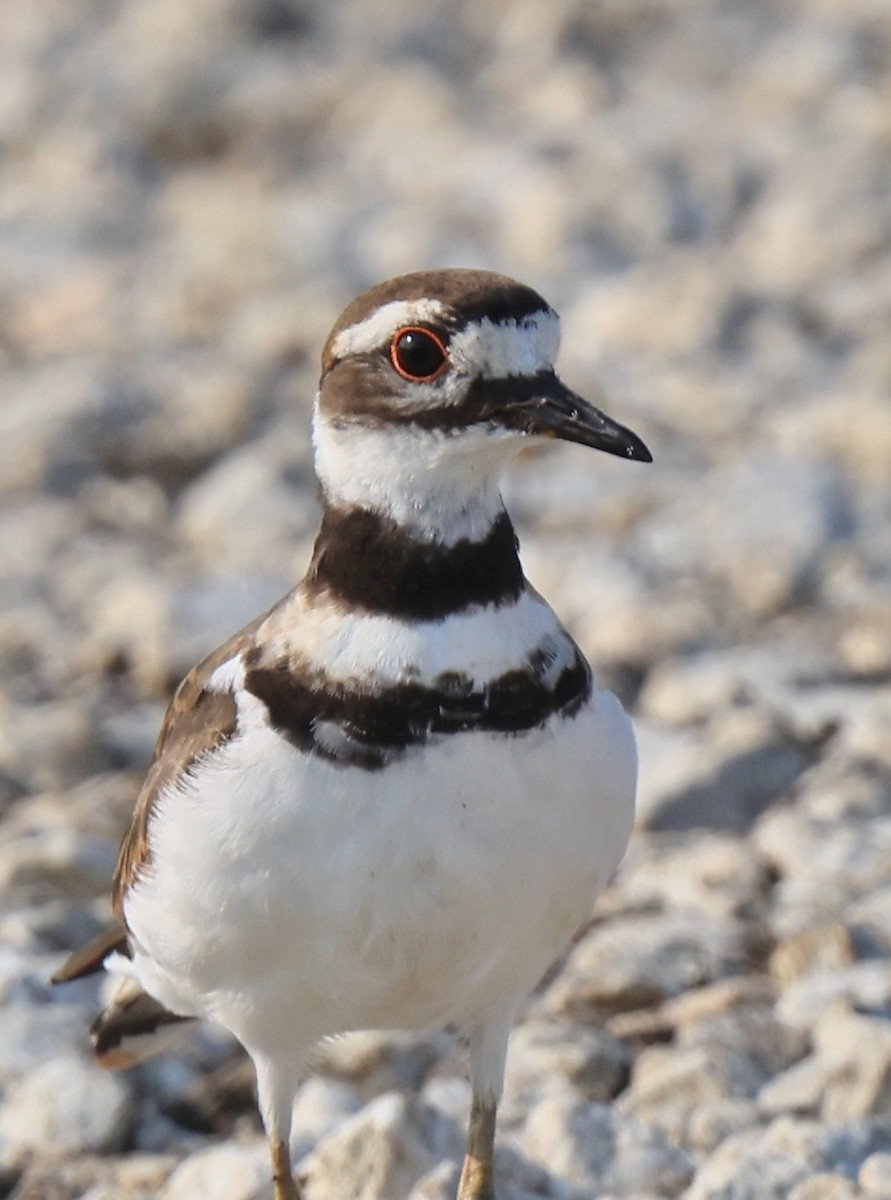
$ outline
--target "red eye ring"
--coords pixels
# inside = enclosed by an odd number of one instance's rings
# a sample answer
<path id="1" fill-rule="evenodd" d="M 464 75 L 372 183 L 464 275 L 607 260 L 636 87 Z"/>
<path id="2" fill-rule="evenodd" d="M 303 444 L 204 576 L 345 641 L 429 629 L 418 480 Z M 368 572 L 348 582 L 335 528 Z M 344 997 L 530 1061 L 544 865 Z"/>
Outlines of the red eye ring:
<path id="1" fill-rule="evenodd" d="M 405 326 L 397 330 L 392 337 L 389 349 L 391 363 L 398 374 L 403 378 L 411 382 L 431 382 L 440 376 L 449 366 L 449 359 L 446 344 L 440 336 L 428 328 L 420 326 Z M 414 336 L 418 344 L 412 346 L 410 339 Z M 415 360 L 413 365 L 410 360 L 413 356 Z M 404 340 L 409 338 L 408 345 Z"/>

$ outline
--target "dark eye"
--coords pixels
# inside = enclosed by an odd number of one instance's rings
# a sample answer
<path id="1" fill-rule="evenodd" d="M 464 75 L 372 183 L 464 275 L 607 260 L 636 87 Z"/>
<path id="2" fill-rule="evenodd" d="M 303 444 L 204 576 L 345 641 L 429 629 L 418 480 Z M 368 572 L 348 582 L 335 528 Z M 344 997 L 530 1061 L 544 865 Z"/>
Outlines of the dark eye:
<path id="1" fill-rule="evenodd" d="M 401 376 L 412 381 L 429 381 L 437 377 L 448 364 L 448 357 L 445 345 L 439 337 L 429 330 L 418 327 L 407 327 L 397 331 L 390 344 L 390 356 L 394 367 Z"/>

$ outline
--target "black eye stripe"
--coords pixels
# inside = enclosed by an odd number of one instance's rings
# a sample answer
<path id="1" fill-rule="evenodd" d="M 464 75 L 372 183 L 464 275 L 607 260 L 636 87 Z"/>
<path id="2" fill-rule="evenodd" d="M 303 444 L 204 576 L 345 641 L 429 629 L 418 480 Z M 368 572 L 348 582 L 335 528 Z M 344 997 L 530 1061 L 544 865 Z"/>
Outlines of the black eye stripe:
<path id="1" fill-rule="evenodd" d="M 389 349 L 391 362 L 397 373 L 407 380 L 418 382 L 433 380 L 447 368 L 449 360 L 447 348 L 441 337 L 434 331 L 417 326 L 406 326 L 396 332 L 391 340 Z"/>

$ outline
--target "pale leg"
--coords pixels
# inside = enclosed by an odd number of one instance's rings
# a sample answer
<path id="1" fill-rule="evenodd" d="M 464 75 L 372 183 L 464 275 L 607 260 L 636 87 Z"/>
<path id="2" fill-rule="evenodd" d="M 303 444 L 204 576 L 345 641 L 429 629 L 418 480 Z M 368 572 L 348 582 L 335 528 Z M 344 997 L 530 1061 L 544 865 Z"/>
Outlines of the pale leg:
<path id="1" fill-rule="evenodd" d="M 503 1078 L 509 1033 L 513 1018 L 513 1013 L 473 1030 L 470 1039 L 469 1050 L 472 1099 L 466 1150 L 456 1200 L 495 1200 L 494 1169 L 494 1142 L 497 1106 L 503 1087 Z"/>
<path id="2" fill-rule="evenodd" d="M 495 1200 L 494 1181 L 494 1139 L 496 1119 L 496 1103 L 485 1104 L 474 1097 L 471 1108 L 466 1151 L 457 1194 L 457 1200 Z"/>
<path id="3" fill-rule="evenodd" d="M 274 1189 L 274 1200 L 302 1200 L 301 1192 L 294 1179 L 289 1146 L 294 1095 L 294 1089 L 281 1076 L 272 1060 L 261 1054 L 252 1053 L 257 1075 L 259 1105 L 270 1148 Z"/>
<path id="4" fill-rule="evenodd" d="M 302 1200 L 301 1193 L 294 1179 L 288 1143 L 284 1140 L 270 1140 L 270 1146 L 273 1169 L 274 1200 Z"/>

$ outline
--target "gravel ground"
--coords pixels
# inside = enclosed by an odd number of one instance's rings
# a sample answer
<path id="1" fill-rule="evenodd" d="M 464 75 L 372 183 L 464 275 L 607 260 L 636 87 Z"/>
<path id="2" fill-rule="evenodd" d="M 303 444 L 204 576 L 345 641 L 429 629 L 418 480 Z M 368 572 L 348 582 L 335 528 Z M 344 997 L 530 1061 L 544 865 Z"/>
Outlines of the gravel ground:
<path id="1" fill-rule="evenodd" d="M 634 713 L 643 757 L 639 826 L 626 862 L 588 930 L 528 1004 L 515 1034 L 500 1139 L 501 1200 L 890 1200 L 891 1190 L 891 124 L 891 13 L 886 0 L 437 0 L 422 6 L 391 0 L 39 0 L 0 13 L 0 706 L 0 1195 L 22 1200 L 263 1200 L 268 1173 L 245 1060 L 222 1035 L 202 1030 L 173 1055 L 118 1077 L 93 1068 L 85 1032 L 99 999 L 92 983 L 51 992 L 45 981 L 64 953 L 106 922 L 113 857 L 171 687 L 199 655 L 286 589 L 304 568 L 317 518 L 306 421 L 320 344 L 337 311 L 363 286 L 404 269 L 477 264 L 536 285 L 564 315 L 563 375 L 641 433 L 657 458 L 646 470 L 566 447 L 522 460 L 506 484 L 530 574 Z M 295 1140 L 310 1200 L 446 1200 L 454 1186 L 468 1096 L 461 1053 L 449 1039 L 367 1035 L 329 1045 L 298 1097 Z"/>

